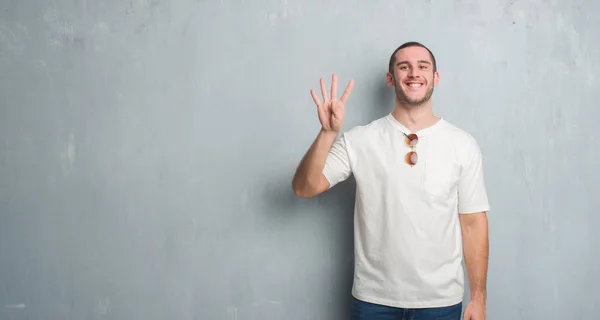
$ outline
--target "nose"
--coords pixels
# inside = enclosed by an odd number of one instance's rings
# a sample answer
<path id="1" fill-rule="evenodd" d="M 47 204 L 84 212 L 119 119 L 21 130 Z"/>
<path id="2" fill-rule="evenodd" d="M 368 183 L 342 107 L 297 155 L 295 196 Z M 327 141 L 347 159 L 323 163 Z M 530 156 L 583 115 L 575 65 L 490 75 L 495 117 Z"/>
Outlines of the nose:
<path id="1" fill-rule="evenodd" d="M 411 68 L 408 74 L 408 76 L 412 78 L 417 77 L 417 70 L 415 68 Z"/>

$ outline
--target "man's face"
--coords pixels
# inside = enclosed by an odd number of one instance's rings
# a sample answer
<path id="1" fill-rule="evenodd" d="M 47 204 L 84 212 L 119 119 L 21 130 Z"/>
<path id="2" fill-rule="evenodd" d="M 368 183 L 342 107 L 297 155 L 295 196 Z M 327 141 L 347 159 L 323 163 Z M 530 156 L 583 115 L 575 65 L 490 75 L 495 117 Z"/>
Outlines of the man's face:
<path id="1" fill-rule="evenodd" d="M 439 76 L 437 72 L 434 72 L 433 62 L 429 53 L 425 48 L 415 46 L 402 49 L 395 54 L 396 59 L 392 74 L 388 73 L 387 78 L 388 85 L 395 87 L 396 96 L 400 103 L 409 106 L 418 106 L 429 100 L 432 96 L 434 87 L 438 84 Z"/>

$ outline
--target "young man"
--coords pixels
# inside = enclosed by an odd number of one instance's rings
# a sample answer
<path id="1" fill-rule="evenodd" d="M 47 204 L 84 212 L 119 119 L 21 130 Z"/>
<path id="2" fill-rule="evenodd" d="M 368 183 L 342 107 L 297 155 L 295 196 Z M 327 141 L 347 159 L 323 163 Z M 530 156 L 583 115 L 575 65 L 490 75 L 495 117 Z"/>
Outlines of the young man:
<path id="1" fill-rule="evenodd" d="M 355 127 L 338 137 L 343 124 L 345 104 L 355 83 L 351 80 L 341 97 L 337 100 L 337 78 L 334 73 L 330 93 L 326 89 L 324 79 L 320 80 L 322 100 L 311 90 L 322 127 L 316 139 L 300 163 L 293 180 L 293 190 L 298 197 L 314 197 L 353 175 L 356 181 L 356 197 L 354 221 L 355 241 L 355 267 L 352 294 L 354 298 L 353 319 L 461 319 L 464 290 L 463 253 L 470 284 L 471 297 L 464 313 L 464 320 L 485 320 L 486 283 L 488 252 L 488 237 L 486 212 L 490 209 L 484 183 L 481 152 L 476 141 L 471 135 L 433 114 L 431 97 L 439 79 L 434 55 L 421 43 L 409 42 L 396 49 L 390 59 L 387 84 L 395 90 L 395 108 L 391 113 L 366 125 Z"/>

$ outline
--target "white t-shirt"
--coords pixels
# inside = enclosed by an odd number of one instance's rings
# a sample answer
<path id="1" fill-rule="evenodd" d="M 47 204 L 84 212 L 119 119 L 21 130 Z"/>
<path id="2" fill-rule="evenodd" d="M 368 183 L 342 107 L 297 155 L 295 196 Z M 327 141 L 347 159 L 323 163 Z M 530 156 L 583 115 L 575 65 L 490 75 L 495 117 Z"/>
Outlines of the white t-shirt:
<path id="1" fill-rule="evenodd" d="M 354 218 L 355 267 L 352 292 L 353 296 L 364 301 L 390 306 L 410 308 L 447 306 L 461 302 L 464 296 L 464 281 L 462 241 L 459 214 L 481 212 L 490 210 L 484 182 L 481 153 L 476 141 L 471 135 L 442 119 L 434 125 L 415 133 L 420 137 L 415 149 L 418 154 L 418 163 L 412 167 L 405 162 L 405 156 L 410 150 L 403 133 L 410 134 L 409 130 L 389 114 L 366 125 L 354 127 L 337 139 L 329 153 L 323 173 L 329 182 L 331 187 L 353 175 L 356 181 L 356 194 Z"/>

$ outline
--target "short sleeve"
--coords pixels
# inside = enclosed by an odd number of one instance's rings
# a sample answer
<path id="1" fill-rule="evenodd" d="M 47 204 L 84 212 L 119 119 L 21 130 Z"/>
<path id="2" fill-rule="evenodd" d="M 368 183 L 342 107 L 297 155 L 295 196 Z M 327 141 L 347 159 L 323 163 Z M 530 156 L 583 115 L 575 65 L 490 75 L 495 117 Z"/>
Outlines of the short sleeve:
<path id="1" fill-rule="evenodd" d="M 462 214 L 490 211 L 490 207 L 484 180 L 483 163 L 481 151 L 476 141 L 473 139 L 465 152 L 464 159 L 458 184 L 458 211 Z"/>
<path id="2" fill-rule="evenodd" d="M 349 178 L 351 174 L 351 168 L 346 139 L 345 135 L 343 135 L 335 141 L 327 156 L 323 174 L 330 184 L 330 188 L 339 183 Z"/>

